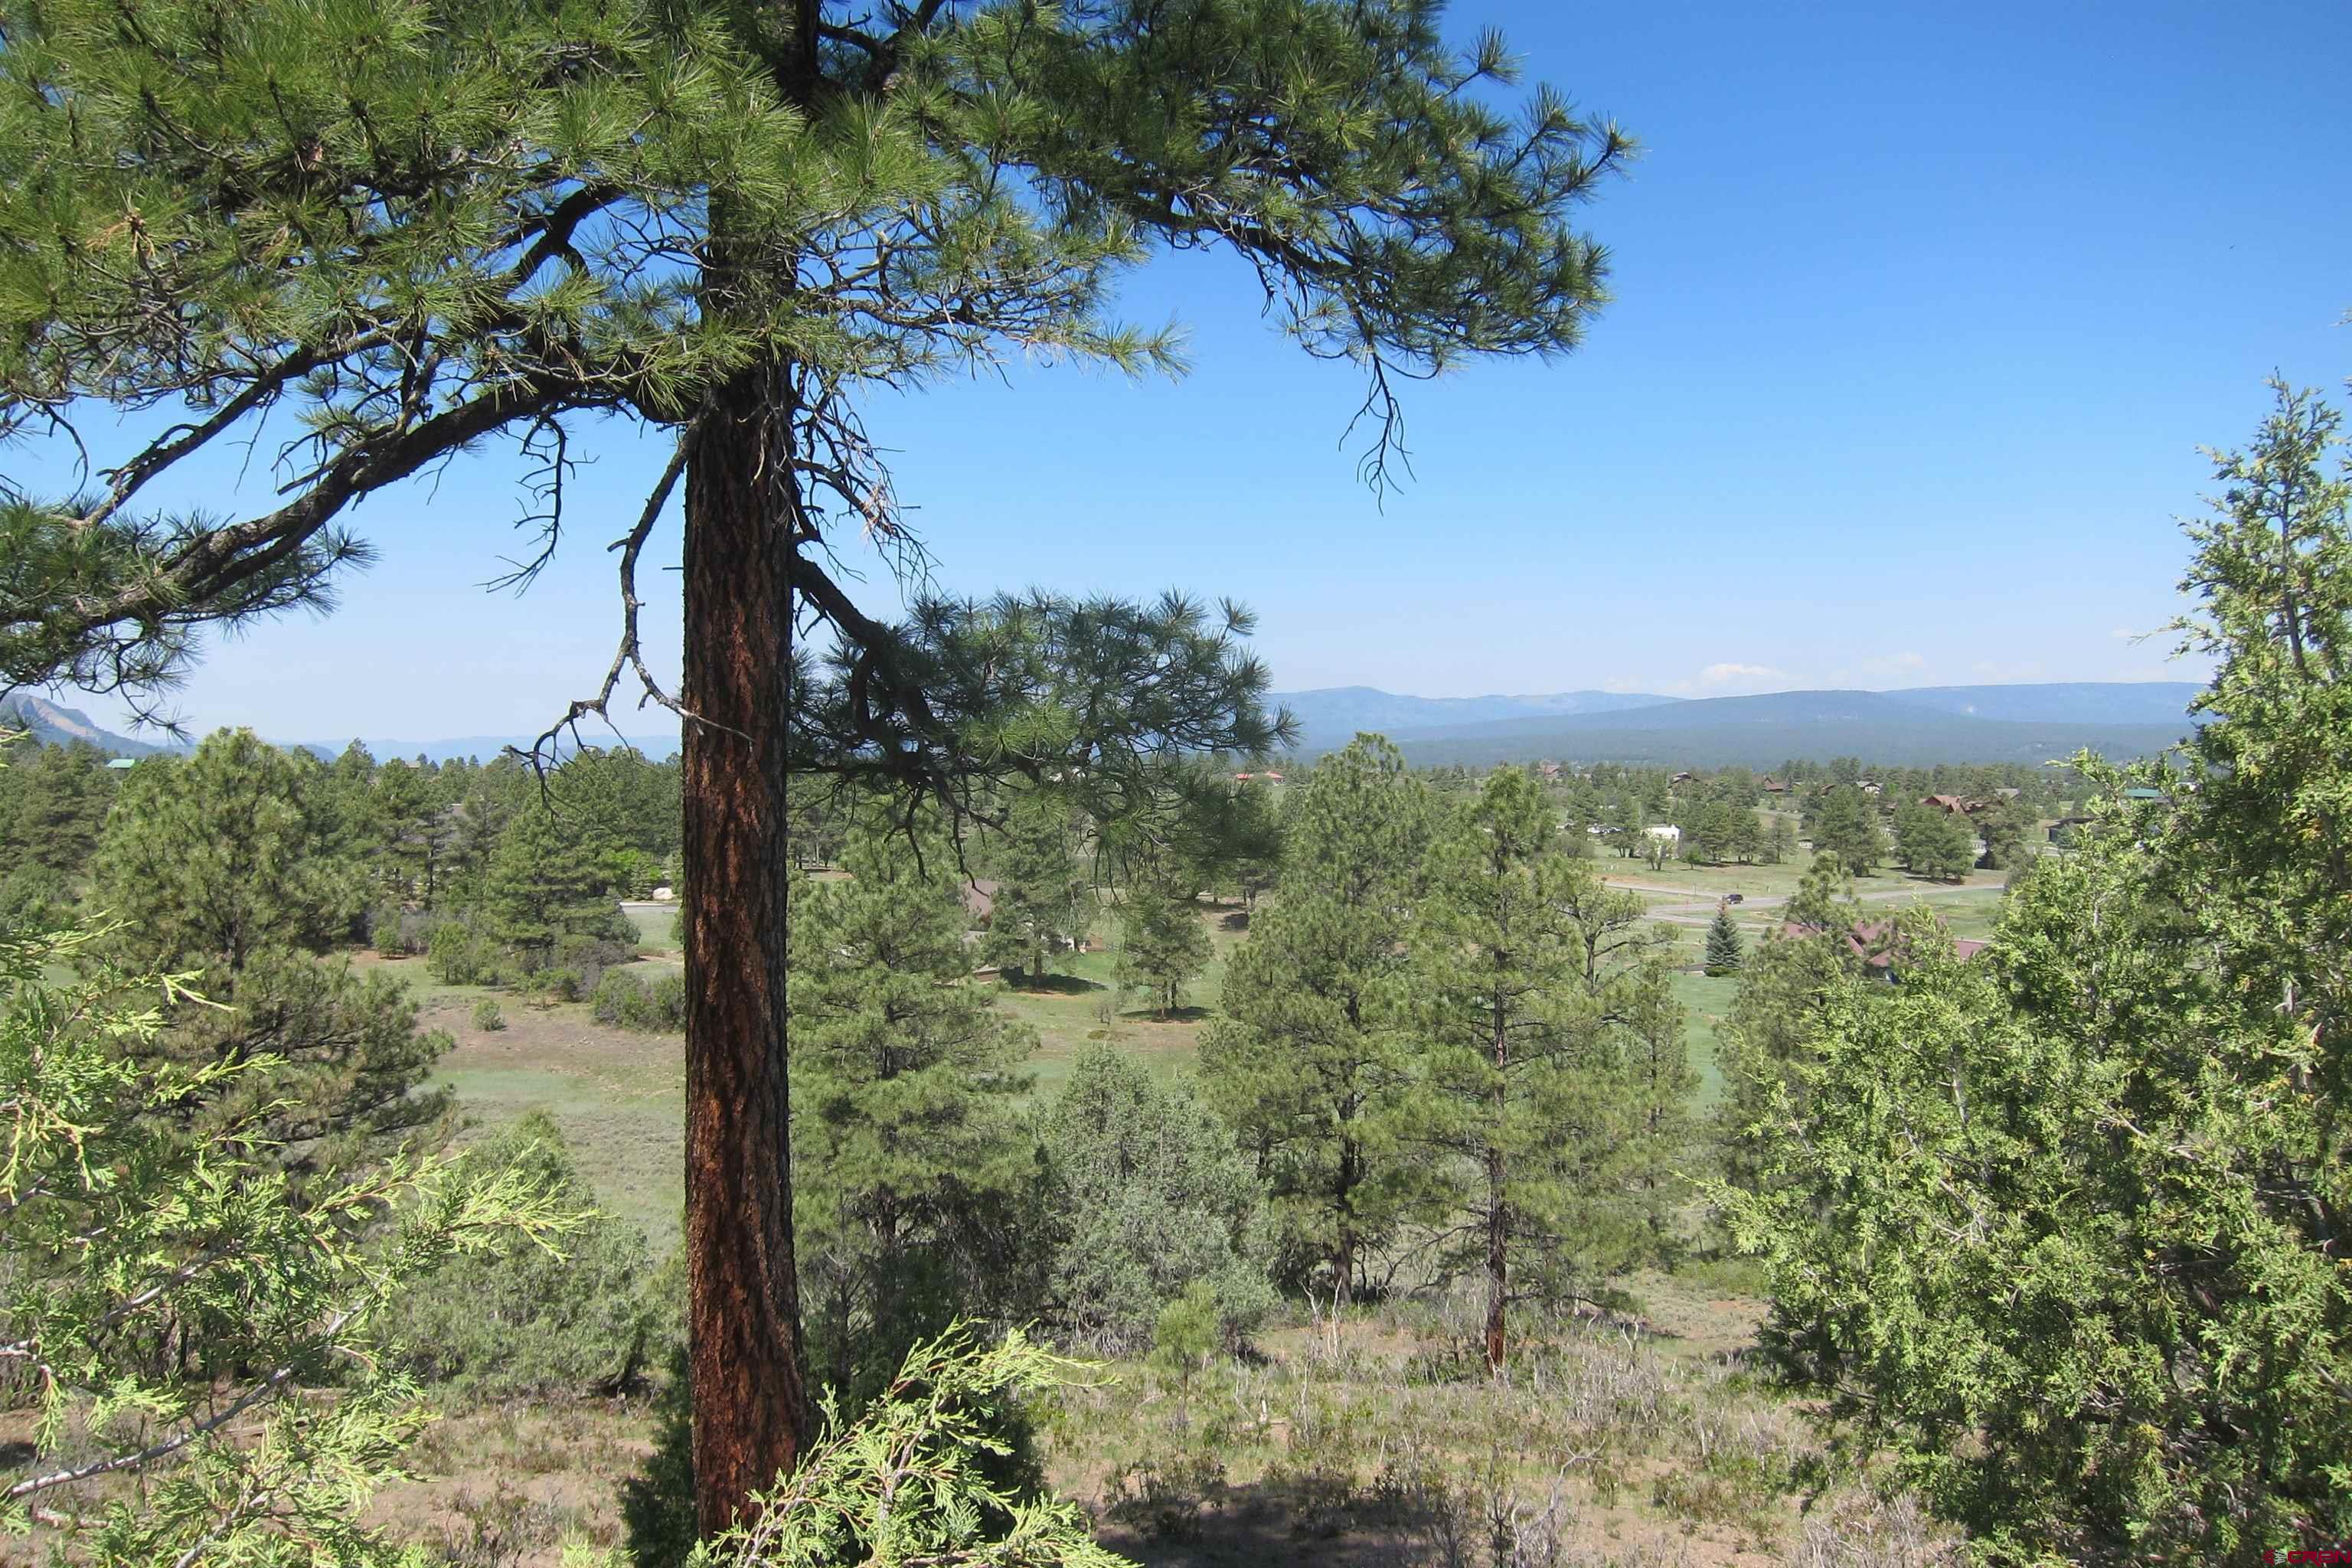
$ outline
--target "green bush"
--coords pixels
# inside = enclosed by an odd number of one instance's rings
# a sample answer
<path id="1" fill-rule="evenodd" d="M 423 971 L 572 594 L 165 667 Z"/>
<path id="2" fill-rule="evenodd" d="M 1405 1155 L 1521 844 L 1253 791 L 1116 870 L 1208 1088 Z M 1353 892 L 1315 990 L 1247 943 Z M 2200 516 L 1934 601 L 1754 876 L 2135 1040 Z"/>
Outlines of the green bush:
<path id="1" fill-rule="evenodd" d="M 476 1029 L 493 1032 L 503 1030 L 507 1026 L 498 1002 L 491 998 L 484 998 L 477 1003 L 472 1012 L 472 1021 Z"/>
<path id="2" fill-rule="evenodd" d="M 462 920 L 449 920 L 433 928 L 426 941 L 427 962 L 436 977 L 446 985 L 486 984 L 496 967 L 489 943 Z"/>
<path id="3" fill-rule="evenodd" d="M 663 1032 L 682 1032 L 685 1026 L 686 990 L 682 974 L 669 973 L 656 980 L 651 989 L 650 995 L 656 1028 Z"/>
<path id="4" fill-rule="evenodd" d="M 1254 1329 L 1276 1302 L 1265 1269 L 1271 1245 L 1264 1190 L 1223 1121 L 1181 1089 L 1162 1089 L 1128 1053 L 1092 1045 L 1079 1057 L 1068 1083 L 1043 1119 L 1040 1133 L 1053 1190 L 1047 1208 L 1056 1230 L 1051 1267 L 1052 1292 L 1063 1329 L 1083 1341 L 1122 1352 L 1150 1343 L 1165 1308 L 1198 1287 L 1214 1304 L 1219 1332 L 1229 1339 Z"/>
<path id="5" fill-rule="evenodd" d="M 525 1240 L 453 1258 L 398 1299 L 383 1325 L 397 1368 L 423 1382 L 484 1397 L 609 1394 L 641 1385 L 666 1324 L 677 1315 L 676 1290 L 666 1288 L 668 1272 L 656 1276 L 644 1233 L 608 1214 L 592 1213 L 558 1252 Z M 460 1157 L 467 1171 L 513 1170 L 572 1210 L 593 1210 L 593 1197 L 551 1118 L 535 1111 Z"/>
<path id="6" fill-rule="evenodd" d="M 685 992 L 682 977 L 673 973 L 664 975 L 649 986 L 634 974 L 616 970 L 605 973 L 589 997 L 593 1016 L 600 1023 L 635 1032 L 676 1033 L 684 1028 Z"/>

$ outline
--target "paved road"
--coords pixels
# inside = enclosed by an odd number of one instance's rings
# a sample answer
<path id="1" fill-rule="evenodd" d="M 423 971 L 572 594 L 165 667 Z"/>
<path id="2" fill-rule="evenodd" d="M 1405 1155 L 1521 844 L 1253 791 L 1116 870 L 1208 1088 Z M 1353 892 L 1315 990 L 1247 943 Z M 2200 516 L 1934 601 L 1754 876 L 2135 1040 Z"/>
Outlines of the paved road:
<path id="1" fill-rule="evenodd" d="M 1910 888 L 1859 894 L 1858 902 L 1902 902 L 1924 897 L 1975 893 L 1999 893 L 2004 889 L 2000 884 L 1979 884 L 1975 885 Z M 1709 925 L 1719 900 L 1708 899 L 1659 907 L 1650 910 L 1650 917 L 1674 924 Z M 1624 889 L 1673 895 L 1688 893 L 1690 889 L 1602 879 L 1608 886 Z M 1738 908 L 1745 910 L 1770 909 L 1789 902 L 1790 895 L 1754 895 L 1747 897 Z"/>

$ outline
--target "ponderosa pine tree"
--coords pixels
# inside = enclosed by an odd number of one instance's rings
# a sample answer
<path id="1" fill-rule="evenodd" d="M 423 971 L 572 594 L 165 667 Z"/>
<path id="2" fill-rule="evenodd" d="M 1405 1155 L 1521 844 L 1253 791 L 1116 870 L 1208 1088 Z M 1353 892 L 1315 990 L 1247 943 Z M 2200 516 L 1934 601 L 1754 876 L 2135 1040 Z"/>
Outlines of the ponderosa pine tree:
<path id="1" fill-rule="evenodd" d="M 1568 221 L 1627 147 L 1543 91 L 1514 120 L 1482 89 L 1512 74 L 1499 39 L 1460 57 L 1443 42 L 1436 0 L 1094 0 L 1066 6 L 808 0 L 751 9 L 719 0 L 369 0 L 324 9 L 302 0 L 142 0 L 130 26 L 110 0 L 43 0 L 0 7 L 0 405 L 16 432 L 68 425 L 93 403 L 185 415 L 131 450 L 96 455 L 101 485 L 69 502 L 10 497 L 0 512 L 0 678 L 152 690 L 191 653 L 195 630 L 314 602 L 365 549 L 340 522 L 353 501 L 500 435 L 534 458 L 551 549 L 575 449 L 621 413 L 678 437 L 619 554 L 624 627 L 609 674 L 567 717 L 602 714 L 632 668 L 656 693 L 636 640 L 638 551 L 684 480 L 685 936 L 688 960 L 688 1245 L 704 1526 L 716 1531 L 797 1451 L 782 927 L 788 775 L 813 768 L 961 808 L 1014 777 L 1077 783 L 1099 822 L 1159 799 L 1152 776 L 1191 751 L 1266 747 L 1263 669 L 1233 653 L 1245 616 L 1212 621 L 1192 603 L 921 605 L 905 626 L 877 622 L 844 590 L 827 549 L 846 531 L 915 551 L 858 413 L 866 395 L 1030 352 L 1147 369 L 1172 363 L 1171 345 L 1107 319 L 1109 280 L 1158 245 L 1238 251 L 1307 350 L 1367 370 L 1376 479 L 1395 447 L 1395 380 L 1476 354 L 1564 352 L 1602 301 L 1603 253 Z M 173 507 L 178 464 L 276 416 L 294 429 L 266 504 L 229 517 Z M 814 621 L 840 658 L 822 675 L 794 660 L 794 627 Z"/>
<path id="2" fill-rule="evenodd" d="M 508 823 L 486 869 L 482 904 L 489 934 L 523 954 L 527 969 L 545 968 L 557 942 L 566 936 L 593 934 L 613 929 L 618 910 L 591 847 L 582 839 L 578 824 L 562 818 L 545 801 L 532 801 Z"/>
<path id="3" fill-rule="evenodd" d="M 853 1415 L 879 1391 L 914 1343 L 941 1332 L 959 1318 L 1016 1311 L 1024 1261 L 1023 1218 L 1035 1167 L 1014 1110 L 1031 1081 L 1018 1069 L 1036 1044 L 1033 1031 L 994 1008 L 990 987 L 973 983 L 952 853 L 935 840 L 919 861 L 903 834 L 871 826 L 852 830 L 844 853 L 848 880 L 815 885 L 795 870 L 791 985 L 796 1238 L 812 1379 Z"/>
<path id="4" fill-rule="evenodd" d="M 1978 819 L 1978 827 L 1986 847 L 1977 864 L 1980 868 L 2015 870 L 2027 866 L 2036 854 L 2035 841 L 2039 838 L 2039 818 L 2033 808 L 2013 791 L 2006 794 Z"/>
<path id="5" fill-rule="evenodd" d="M 262 742 L 248 730 L 216 731 L 184 758 L 156 755 L 130 771 L 113 803 L 93 863 L 92 904 L 108 918 L 124 922 L 117 941 L 135 944 L 138 961 L 209 973 L 209 995 L 233 1001 L 236 978 L 257 955 L 268 952 L 325 952 L 364 904 L 362 870 L 336 850 L 336 826 L 318 787 L 323 773 L 315 763 Z"/>
<path id="6" fill-rule="evenodd" d="M 1214 955 L 1213 942 L 1202 921 L 1191 868 L 1181 865 L 1139 867 L 1137 879 L 1122 891 L 1119 925 L 1119 946 L 1115 973 L 1120 985 L 1140 990 L 1150 997 L 1161 1019 L 1169 1018 L 1181 1005 L 1185 987 L 1205 969 Z"/>
<path id="7" fill-rule="evenodd" d="M 1835 853 L 1850 873 L 1864 877 L 1873 872 L 1886 854 L 1886 841 L 1874 803 L 1856 786 L 1839 784 L 1822 794 L 1811 832 L 1815 850 Z"/>
<path id="8" fill-rule="evenodd" d="M 1051 792 L 1024 792 L 1011 803 L 984 841 L 990 868 L 997 883 L 980 955 L 1018 983 L 1034 983 L 1050 973 L 1052 960 L 1064 947 L 1086 941 L 1095 898 L 1085 863 L 1083 826 L 1065 797 Z"/>
<path id="9" fill-rule="evenodd" d="M 89 872 L 89 864 L 114 793 L 116 773 L 106 767 L 104 755 L 86 744 L 40 745 L 25 736 L 4 748 L 8 761 L 0 769 L 0 843 L 8 846 L 8 861 L 0 867 L 0 920 L 37 913 L 60 919 L 72 906 Z"/>
<path id="10" fill-rule="evenodd" d="M 2082 759 L 2100 800 L 2073 854 L 2044 860 L 2011 893 L 1990 952 L 1963 964 L 1920 918 L 1901 985 L 1838 982 L 1811 1010 L 1741 1134 L 1763 1177 L 1755 1194 L 1726 1194 L 1735 1232 L 1769 1265 L 1777 1304 L 1766 1343 L 1784 1368 L 1827 1394 L 1997 1562 L 2214 1557 L 2335 1543 L 2352 1531 L 2352 1283 L 2345 1252 L 2352 1213 L 2351 1057 L 2352 891 L 2344 808 L 2352 783 L 2352 486 L 2333 411 L 2285 388 L 2250 450 L 2220 457 L 2213 515 L 2194 524 L 2182 647 L 2219 665 L 2185 756 L 2123 771 Z M 2121 799 L 2131 783 L 2157 785 L 2159 799 Z"/>
<path id="11" fill-rule="evenodd" d="M 1702 1080 L 1692 1062 L 1686 1035 L 1687 1011 L 1674 994 L 1671 973 L 1663 958 L 1652 955 L 1612 981 L 1605 994 L 1610 1024 L 1622 1041 L 1634 1131 L 1613 1173 L 1626 1186 L 1646 1227 L 1648 1252 L 1660 1262 L 1674 1255 L 1675 1211 L 1695 1194 L 1690 1172 L 1700 1138 L 1692 1105 Z"/>
<path id="12" fill-rule="evenodd" d="M 190 1137 L 212 1138 L 226 1126 L 262 1129 L 293 1172 L 359 1167 L 444 1130 L 453 1104 L 448 1091 L 423 1088 L 450 1037 L 417 1028 L 418 1006 L 401 984 L 380 974 L 362 980 L 341 962 L 318 959 L 347 928 L 364 894 L 364 869 L 337 853 L 338 827 L 318 764 L 238 731 L 215 732 L 186 758 L 152 757 L 128 772 L 96 853 L 90 902 L 102 917 L 126 921 L 108 941 L 132 963 L 187 972 L 211 1005 L 176 1006 L 142 1048 L 189 1066 L 268 1056 L 269 1067 L 236 1077 L 234 1095 L 216 1102 L 192 1100 L 179 1117 Z"/>
<path id="13" fill-rule="evenodd" d="M 1436 858 L 1430 900 L 1413 935 L 1424 1061 L 1415 1097 L 1420 1141 L 1466 1172 L 1454 1205 L 1463 1252 L 1475 1258 L 1486 1284 L 1485 1352 L 1489 1368 L 1499 1373 L 1506 1360 L 1507 1311 L 1512 1301 L 1589 1295 L 1640 1252 L 1646 1239 L 1639 1206 L 1623 1181 L 1623 1152 L 1639 1135 L 1622 1038 L 1607 1025 L 1608 1005 L 1586 983 L 1589 943 L 1570 909 L 1597 881 L 1582 863 L 1561 851 L 1552 814 L 1539 789 L 1517 767 L 1496 769 Z"/>
<path id="14" fill-rule="evenodd" d="M 1318 762 L 1292 805 L 1279 896 L 1253 918 L 1248 937 L 1229 957 L 1219 1017 L 1203 1032 L 1198 1062 L 1203 1092 L 1234 1127 L 1267 1184 L 1286 1253 L 1328 1270 L 1319 1292 L 1343 1305 L 1354 1297 L 1370 1259 L 1411 1208 L 1420 1164 L 1401 1142 L 1413 1065 L 1406 944 L 1433 832 L 1433 803 L 1392 745 L 1360 735 L 1349 746 Z"/>

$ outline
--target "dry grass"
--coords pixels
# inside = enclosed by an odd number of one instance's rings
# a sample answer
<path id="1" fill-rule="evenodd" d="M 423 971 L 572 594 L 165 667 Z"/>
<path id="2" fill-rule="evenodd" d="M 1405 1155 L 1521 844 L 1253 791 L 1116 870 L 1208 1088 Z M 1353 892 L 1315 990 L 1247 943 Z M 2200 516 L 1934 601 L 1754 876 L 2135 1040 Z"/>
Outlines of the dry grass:
<path id="1" fill-rule="evenodd" d="M 1524 1568 L 1576 1562 L 1920 1565 L 1957 1563 L 1956 1540 L 1926 1525 L 1916 1505 L 1835 1474 L 1797 1407 L 1742 1368 L 1758 1308 L 1658 1283 L 1664 1292 L 1641 1321 L 1559 1321 L 1494 1382 L 1477 1354 L 1475 1315 L 1465 1303 L 1396 1310 L 1266 1335 L 1251 1359 L 1226 1359 L 1192 1377 L 1189 1389 L 1146 1365 L 1118 1364 L 1101 1386 L 1066 1393 L 1049 1422 L 1051 1474 L 1057 1488 L 1095 1510 L 1106 1542 L 1152 1568 L 1276 1563 L 1442 1568 Z"/>

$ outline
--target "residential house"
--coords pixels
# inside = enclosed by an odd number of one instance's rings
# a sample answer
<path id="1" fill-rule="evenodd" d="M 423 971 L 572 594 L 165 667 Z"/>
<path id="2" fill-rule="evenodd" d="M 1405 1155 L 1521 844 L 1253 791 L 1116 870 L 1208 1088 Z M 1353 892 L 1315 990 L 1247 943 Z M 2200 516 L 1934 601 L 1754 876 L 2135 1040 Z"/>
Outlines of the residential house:
<path id="1" fill-rule="evenodd" d="M 1895 921 L 1889 920 L 1853 922 L 1841 934 L 1851 953 L 1874 973 L 1892 981 L 1907 957 Z M 1974 959 L 1990 945 L 1986 942 L 1971 939 L 1954 939 L 1953 945 L 1956 956 L 1964 962 Z M 1801 938 L 1821 934 L 1822 928 L 1801 922 L 1783 922 L 1780 931 L 1784 938 Z"/>

